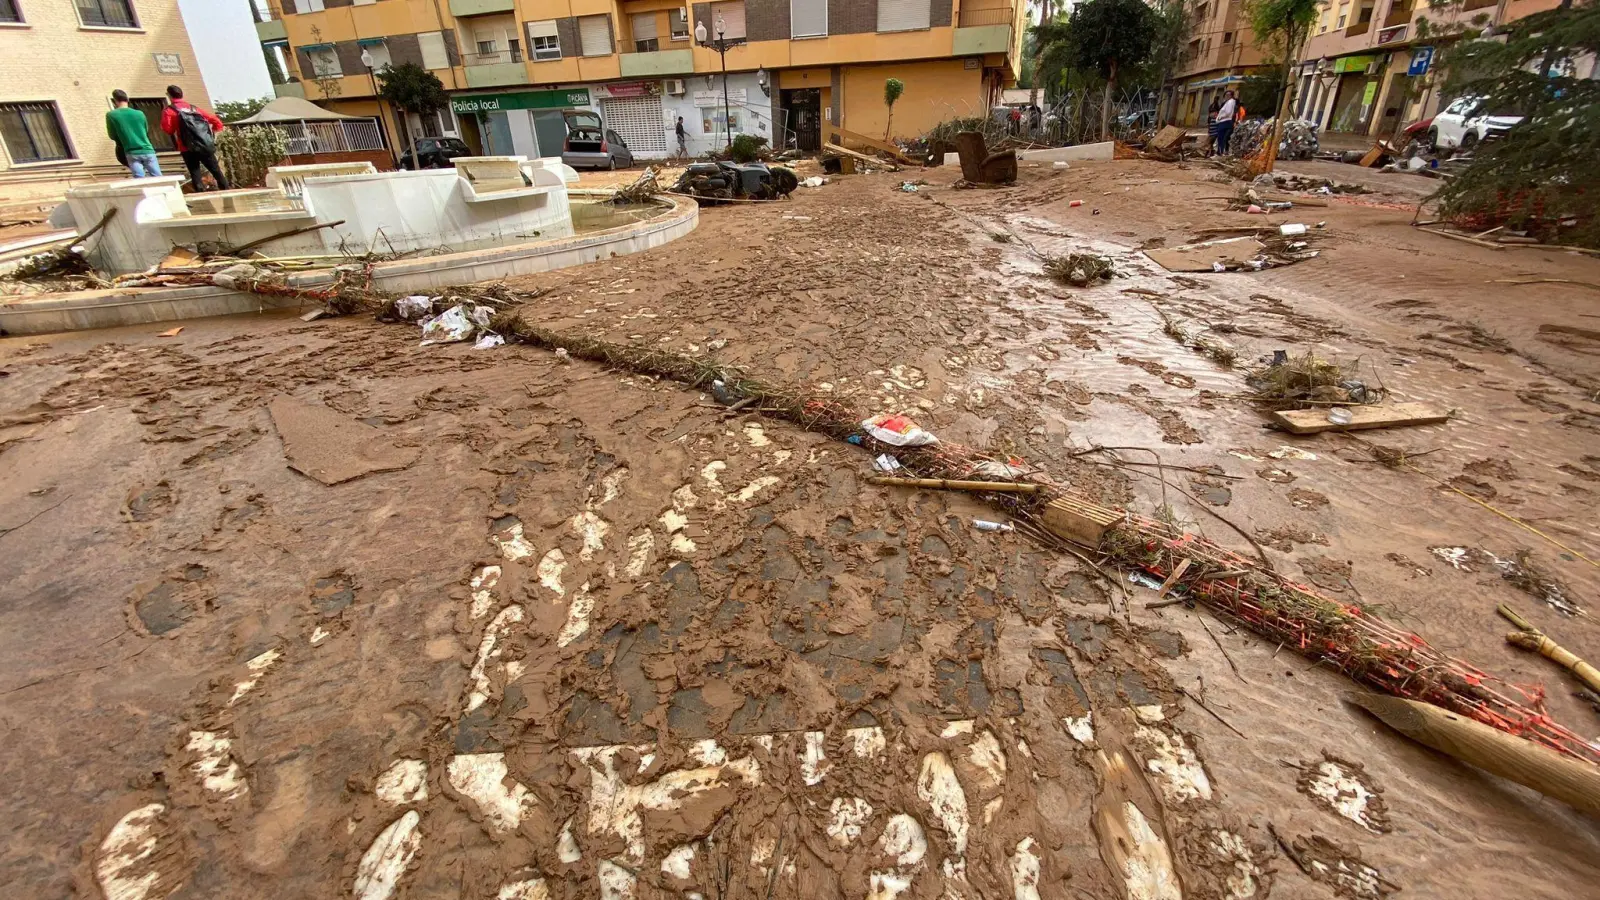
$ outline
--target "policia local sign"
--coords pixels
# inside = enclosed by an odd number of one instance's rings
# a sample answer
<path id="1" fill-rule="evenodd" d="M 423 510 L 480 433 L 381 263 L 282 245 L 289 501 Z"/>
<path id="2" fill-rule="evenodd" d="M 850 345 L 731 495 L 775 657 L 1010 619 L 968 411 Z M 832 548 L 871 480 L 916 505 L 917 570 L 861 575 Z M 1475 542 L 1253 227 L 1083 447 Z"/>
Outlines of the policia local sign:
<path id="1" fill-rule="evenodd" d="M 591 101 L 588 88 L 574 90 L 530 91 L 502 94 L 490 94 L 453 97 L 451 102 L 452 110 L 458 114 L 483 113 L 513 110 L 546 109 L 559 109 L 589 105 Z"/>

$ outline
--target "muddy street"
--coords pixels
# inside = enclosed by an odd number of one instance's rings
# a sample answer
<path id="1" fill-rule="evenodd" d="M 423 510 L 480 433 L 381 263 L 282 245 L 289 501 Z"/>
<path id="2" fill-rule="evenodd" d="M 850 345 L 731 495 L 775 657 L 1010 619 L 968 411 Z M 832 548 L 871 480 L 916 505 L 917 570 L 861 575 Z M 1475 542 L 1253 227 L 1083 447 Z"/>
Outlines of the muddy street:
<path id="1" fill-rule="evenodd" d="M 1590 816 L 1407 741 L 1346 701 L 1352 681 L 1200 608 L 1149 605 L 1158 591 L 1019 534 L 974 528 L 1005 513 L 966 494 L 873 485 L 873 453 L 669 382 L 527 347 L 420 346 L 415 326 L 273 314 L 99 331 L 0 340 L 0 699 L 4 882 L 15 897 L 641 898 L 1322 898 L 1584 897 L 1600 877 L 1600 825 Z M 1344 601 L 1364 601 L 1446 653 L 1502 677 L 1583 737 L 1600 736 L 1600 717 L 1565 671 L 1504 641 L 1503 602 L 1584 658 L 1600 657 L 1594 610 L 1600 559 L 1600 293 L 1543 279 L 1596 282 L 1600 260 L 1549 251 L 1484 249 L 1412 230 L 1417 194 L 1404 179 L 1367 176 L 1374 191 L 1271 217 L 1318 227 L 1318 258 L 1261 272 L 1171 274 L 1139 251 L 1187 244 L 1197 230 L 1258 221 L 1207 198 L 1237 191 L 1209 167 L 1128 162 L 1024 168 L 1015 188 L 962 191 L 955 171 L 844 177 L 782 203 L 703 210 L 697 231 L 657 250 L 518 280 L 524 318 L 555 329 L 735 363 L 764 379 L 872 413 L 906 413 L 942 439 L 1049 476 L 1081 495 L 1182 526 Z M 1450 409 L 1446 424 L 1304 437 L 1266 429 L 1242 373 L 1277 351 L 1340 360 L 1395 397 Z M 1051 280 L 1042 259 L 1071 251 L 1105 254 L 1118 276 L 1084 289 Z"/>

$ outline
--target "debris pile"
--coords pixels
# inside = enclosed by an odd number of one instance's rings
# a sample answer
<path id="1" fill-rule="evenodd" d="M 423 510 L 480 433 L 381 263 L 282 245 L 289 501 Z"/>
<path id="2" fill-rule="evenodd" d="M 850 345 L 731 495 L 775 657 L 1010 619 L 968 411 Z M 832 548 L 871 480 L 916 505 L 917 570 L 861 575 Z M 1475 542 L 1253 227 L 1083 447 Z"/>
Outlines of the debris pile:
<path id="1" fill-rule="evenodd" d="M 1110 259 L 1096 254 L 1084 253 L 1072 253 L 1067 255 L 1050 257 L 1045 262 L 1045 271 L 1053 278 L 1064 283 L 1079 287 L 1085 287 L 1097 281 L 1109 280 L 1115 276 L 1115 269 Z"/>
<path id="2" fill-rule="evenodd" d="M 1292 119 L 1285 123 L 1279 142 L 1277 159 L 1311 159 L 1319 152 L 1319 143 L 1316 124 L 1306 120 Z M 1275 119 L 1248 119 L 1237 126 L 1230 141 L 1229 155 L 1242 158 L 1258 154 L 1271 133 Z"/>
<path id="3" fill-rule="evenodd" d="M 1279 350 L 1270 363 L 1247 372 L 1246 382 L 1252 389 L 1250 399 L 1263 406 L 1273 409 L 1297 408 L 1312 405 L 1342 406 L 1378 403 L 1387 392 L 1381 387 L 1370 387 L 1356 377 L 1359 366 L 1343 366 L 1323 359 L 1308 351 L 1303 356 L 1291 357 Z"/>
<path id="4" fill-rule="evenodd" d="M 643 203 L 648 201 L 663 190 L 658 180 L 656 166 L 649 166 L 631 185 L 617 190 L 614 195 L 613 202 L 618 203 Z"/>

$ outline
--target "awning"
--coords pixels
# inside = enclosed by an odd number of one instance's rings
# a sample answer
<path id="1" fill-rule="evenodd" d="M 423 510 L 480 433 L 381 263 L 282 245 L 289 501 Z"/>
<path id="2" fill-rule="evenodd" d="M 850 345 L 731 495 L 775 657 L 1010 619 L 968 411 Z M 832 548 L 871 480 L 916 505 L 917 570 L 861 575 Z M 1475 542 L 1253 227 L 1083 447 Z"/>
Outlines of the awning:
<path id="1" fill-rule="evenodd" d="M 337 113 L 320 107 L 304 99 L 290 96 L 278 98 L 268 102 L 257 114 L 230 124 L 236 125 L 255 124 L 268 124 L 297 121 L 327 121 L 368 118 Z"/>

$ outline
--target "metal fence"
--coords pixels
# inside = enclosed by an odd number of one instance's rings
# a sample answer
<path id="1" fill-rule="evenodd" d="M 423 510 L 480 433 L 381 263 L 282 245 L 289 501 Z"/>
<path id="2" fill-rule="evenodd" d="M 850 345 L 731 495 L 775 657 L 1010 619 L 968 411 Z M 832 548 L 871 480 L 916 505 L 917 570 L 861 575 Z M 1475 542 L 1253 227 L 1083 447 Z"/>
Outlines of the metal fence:
<path id="1" fill-rule="evenodd" d="M 328 122 L 287 122 L 276 126 L 284 129 L 288 136 L 288 153 L 292 155 L 377 150 L 385 149 L 382 130 L 375 119 L 357 119 Z"/>
<path id="2" fill-rule="evenodd" d="M 968 9 L 964 8 L 960 10 L 958 27 L 970 27 L 1005 24 L 1010 24 L 1014 21 L 1015 13 L 1015 7 L 1007 7 Z"/>

